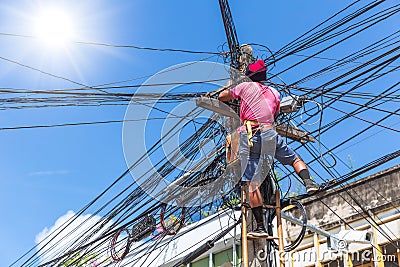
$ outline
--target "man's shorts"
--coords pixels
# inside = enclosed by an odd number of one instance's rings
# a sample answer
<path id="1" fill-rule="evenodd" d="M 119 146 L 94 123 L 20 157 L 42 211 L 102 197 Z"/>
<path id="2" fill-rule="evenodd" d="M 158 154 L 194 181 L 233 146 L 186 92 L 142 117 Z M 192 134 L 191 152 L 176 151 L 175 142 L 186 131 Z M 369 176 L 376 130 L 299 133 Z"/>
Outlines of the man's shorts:
<path id="1" fill-rule="evenodd" d="M 297 155 L 284 141 L 282 137 L 278 134 L 276 134 L 276 146 L 275 157 L 281 164 L 286 165 L 292 165 L 292 164 L 295 160 L 297 156 Z"/>
<path id="2" fill-rule="evenodd" d="M 261 132 L 255 133 L 252 138 L 253 142 L 253 147 L 249 148 L 246 132 L 241 132 L 240 137 L 239 154 L 241 162 L 242 174 L 242 181 L 246 182 L 251 181 L 257 181 L 262 182 L 261 177 L 265 178 L 273 163 L 273 158 L 275 158 L 282 164 L 287 165 L 291 165 L 297 157 L 296 153 L 285 143 L 281 136 L 278 135 L 274 129 L 270 129 Z"/>

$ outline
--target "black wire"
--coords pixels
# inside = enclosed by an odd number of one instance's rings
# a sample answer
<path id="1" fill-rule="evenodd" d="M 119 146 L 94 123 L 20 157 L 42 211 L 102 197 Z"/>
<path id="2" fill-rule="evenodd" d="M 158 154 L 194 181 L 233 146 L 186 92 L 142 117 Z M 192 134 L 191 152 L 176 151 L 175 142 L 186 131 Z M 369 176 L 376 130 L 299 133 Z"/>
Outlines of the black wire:
<path id="1" fill-rule="evenodd" d="M 306 58 L 283 70 L 278 73 L 273 75 L 270 79 L 274 78 L 274 77 L 283 73 L 301 64 L 315 56 L 331 48 L 360 33 L 373 26 L 379 22 L 384 20 L 388 18 L 386 17 L 387 18 L 382 18 L 380 19 L 376 22 L 372 23 L 357 31 L 338 41 L 328 46 Z M 396 13 L 392 13 L 387 16 L 391 16 L 395 14 Z M 398 10 L 399 12 L 400 10 L 400 9 Z"/>
<path id="2" fill-rule="evenodd" d="M 275 54 L 277 55 L 285 53 L 288 54 L 286 51 L 290 49 L 292 47 L 296 46 L 298 47 L 299 43 L 298 45 L 299 40 L 309 34 L 311 35 L 312 32 L 321 26 L 326 23 L 330 20 L 342 13 L 361 0 L 356 0 L 358 1 L 355 1 L 344 8 L 327 19 L 317 25 L 292 41 L 291 42 L 280 49 Z"/>
<path id="3" fill-rule="evenodd" d="M 15 130 L 27 129 L 48 128 L 72 126 L 93 125 L 104 124 L 120 123 L 127 122 L 132 122 L 154 120 L 165 120 L 165 118 L 146 118 L 144 119 L 123 120 L 119 120 L 99 121 L 86 122 L 68 123 L 59 124 L 43 125 L 34 125 L 24 126 L 6 127 L 2 127 L 1 126 L 0 131 Z M 185 116 L 181 116 L 182 119 Z"/>
<path id="4" fill-rule="evenodd" d="M 373 222 L 377 225 L 379 225 L 378 224 L 366 210 L 359 200 L 358 200 L 348 191 L 355 191 L 352 189 L 347 188 L 342 184 L 349 180 L 349 178 L 344 179 L 342 177 L 341 179 L 337 179 L 337 180 L 334 184 L 329 186 L 328 188 L 333 188 L 331 189 L 335 192 L 359 214 L 369 223 L 373 225 L 370 221 L 368 221 L 367 217 Z M 382 163 L 397 157 L 400 156 L 400 151 L 397 151 L 393 153 L 375 161 L 378 164 L 382 164 Z M 338 187 L 342 190 L 355 202 L 357 206 L 359 206 L 362 212 L 361 212 L 355 208 L 352 204 L 337 191 L 336 187 Z M 377 230 L 392 243 L 394 244 L 394 240 L 379 226 L 380 227 L 376 227 Z M 333 177 L 334 175 L 329 169 L 325 168 L 329 173 L 330 171 Z M 370 165 L 368 169 L 369 171 L 372 167 Z M 367 170 L 363 170 L 364 173 Z"/>
<path id="5" fill-rule="evenodd" d="M 166 48 L 144 47 L 133 45 L 123 45 L 107 43 L 103 43 L 86 41 L 72 41 L 72 43 L 87 45 L 101 46 L 117 48 L 128 48 L 142 50 L 158 51 L 163 52 L 177 52 L 195 54 L 201 54 L 220 55 L 224 53 L 225 52 L 215 52 L 203 51 L 199 51 L 180 49 Z M 31 38 L 35 39 L 39 37 L 28 35 L 17 34 L 11 33 L 0 33 L 0 35 L 4 36 L 15 37 Z"/>
<path id="6" fill-rule="evenodd" d="M 371 3 L 361 8 L 335 23 L 315 33 L 311 32 L 316 29 L 320 26 L 334 17 L 345 11 L 358 1 L 351 4 L 329 18 L 309 31 L 307 32 L 285 47 L 280 49 L 275 55 L 283 54 L 283 56 L 277 58 L 276 61 L 282 60 L 284 58 L 294 53 L 301 51 L 305 46 L 310 45 L 313 41 L 317 40 L 325 35 L 330 32 L 336 29 L 361 15 L 366 12 L 383 3 L 385 1 L 375 1 L 375 3 Z M 301 41 L 299 41 L 302 37 L 307 35 L 308 33 L 310 36 Z M 296 46 L 293 50 L 290 46 L 295 46 L 291 43 L 295 43 L 297 40 Z M 291 50 L 287 52 L 285 50 Z M 315 56 L 316 54 L 312 55 Z"/>
<path id="7" fill-rule="evenodd" d="M 78 216 L 82 215 L 84 211 L 85 211 L 91 206 L 101 197 L 108 191 L 119 181 L 127 174 L 129 173 L 131 169 L 138 165 L 146 156 L 150 156 L 154 149 L 160 146 L 160 142 L 156 142 L 148 151 L 148 152 L 144 154 L 141 158 L 132 165 L 111 185 L 92 201 L 84 208 L 79 212 L 76 215 L 72 221 L 65 225 L 63 223 L 62 227 L 63 227 L 59 232 L 58 234 L 45 244 L 42 248 L 37 250 L 37 252 L 27 259 L 23 265 L 27 264 L 33 257 L 37 254 L 59 234 L 63 230 L 71 223 L 78 218 Z M 14 265 L 17 262 L 21 259 L 31 251 L 34 249 L 31 249 L 16 261 L 12 264 L 10 266 Z M 167 136 L 172 131 L 170 131 L 165 135 Z M 38 245 L 34 246 L 37 247 Z"/>

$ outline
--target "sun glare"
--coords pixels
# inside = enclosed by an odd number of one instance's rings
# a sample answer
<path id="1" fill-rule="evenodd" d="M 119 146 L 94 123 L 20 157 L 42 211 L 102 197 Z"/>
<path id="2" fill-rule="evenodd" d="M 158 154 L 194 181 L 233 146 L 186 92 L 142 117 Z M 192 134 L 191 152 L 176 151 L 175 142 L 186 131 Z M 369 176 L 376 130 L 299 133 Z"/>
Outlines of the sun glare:
<path id="1" fill-rule="evenodd" d="M 36 35 L 37 37 L 46 44 L 54 46 L 65 46 L 68 42 L 72 40 L 74 36 L 74 29 L 73 22 L 72 18 L 68 15 L 66 11 L 62 10 L 54 9 L 47 9 L 41 11 L 37 16 L 35 20 L 35 26 L 34 24 Z"/>

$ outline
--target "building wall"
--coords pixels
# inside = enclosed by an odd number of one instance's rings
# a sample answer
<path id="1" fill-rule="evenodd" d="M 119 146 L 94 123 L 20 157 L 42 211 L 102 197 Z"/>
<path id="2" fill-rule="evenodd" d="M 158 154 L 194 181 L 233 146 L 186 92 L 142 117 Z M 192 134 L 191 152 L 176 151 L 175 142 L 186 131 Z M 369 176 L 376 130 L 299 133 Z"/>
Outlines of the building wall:
<path id="1" fill-rule="evenodd" d="M 298 248 L 292 254 L 293 258 L 288 260 L 288 266 L 374 266 L 378 267 L 391 266 L 399 266 L 400 230 L 400 196 L 399 192 L 400 178 L 400 165 L 394 167 L 352 183 L 338 189 L 329 191 L 324 195 L 310 199 L 303 203 L 309 218 L 308 222 L 334 234 L 346 229 L 357 230 L 369 230 L 373 235 L 372 244 L 365 244 L 351 243 L 348 248 L 348 253 L 340 253 L 328 249 L 326 238 L 309 231 Z M 370 226 L 376 222 L 376 227 Z"/>
<path id="2" fill-rule="evenodd" d="M 339 217 L 349 220 L 358 219 L 364 217 L 360 213 L 367 205 L 373 212 L 392 207 L 392 205 L 398 205 L 400 201 L 399 187 L 400 183 L 400 164 L 387 170 L 370 176 L 353 183 L 331 191 L 321 197 L 315 197 L 303 203 L 307 211 L 309 222 L 314 225 L 324 228 L 330 228 L 336 225 L 341 225 L 341 220 Z M 358 204 L 362 204 L 360 208 Z"/>

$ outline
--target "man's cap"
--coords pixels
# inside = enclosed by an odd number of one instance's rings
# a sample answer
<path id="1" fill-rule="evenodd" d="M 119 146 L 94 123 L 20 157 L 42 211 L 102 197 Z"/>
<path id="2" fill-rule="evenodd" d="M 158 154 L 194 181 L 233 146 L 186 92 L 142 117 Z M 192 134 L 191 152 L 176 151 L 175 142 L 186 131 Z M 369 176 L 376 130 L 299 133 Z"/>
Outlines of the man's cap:
<path id="1" fill-rule="evenodd" d="M 265 81 L 266 79 L 266 75 L 267 67 L 265 67 L 265 64 L 263 60 L 259 60 L 254 63 L 248 65 L 245 75 L 249 77 L 251 80 L 256 82 Z"/>
<path id="2" fill-rule="evenodd" d="M 254 63 L 250 64 L 249 65 L 248 67 L 249 71 L 254 72 L 260 72 L 265 71 L 268 69 L 265 66 L 265 64 L 263 60 L 259 60 Z"/>

